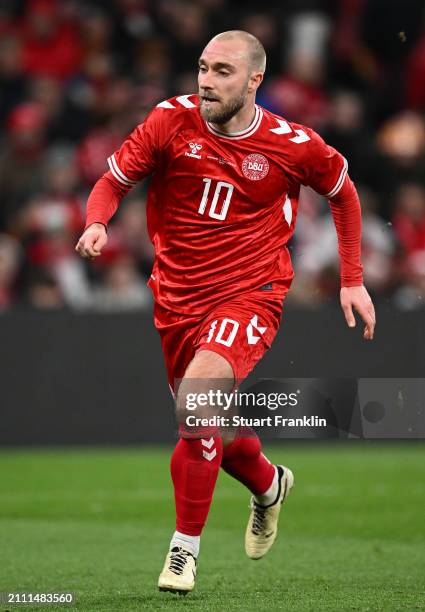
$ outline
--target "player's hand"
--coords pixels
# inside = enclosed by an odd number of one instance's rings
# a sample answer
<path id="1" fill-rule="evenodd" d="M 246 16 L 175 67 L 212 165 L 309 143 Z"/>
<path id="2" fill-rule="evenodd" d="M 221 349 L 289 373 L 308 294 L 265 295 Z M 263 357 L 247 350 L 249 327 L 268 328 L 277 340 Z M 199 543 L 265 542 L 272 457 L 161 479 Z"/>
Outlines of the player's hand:
<path id="1" fill-rule="evenodd" d="M 371 299 L 365 287 L 363 286 L 357 286 L 353 287 L 342 287 L 340 293 L 340 300 L 346 321 L 349 327 L 355 327 L 356 321 L 353 311 L 353 309 L 359 313 L 365 324 L 363 337 L 367 340 L 372 340 L 374 335 L 374 331 L 376 320 L 374 307 Z"/>
<path id="2" fill-rule="evenodd" d="M 80 238 L 75 248 L 75 249 L 82 257 L 94 259 L 100 255 L 103 248 L 107 242 L 107 234 L 105 226 L 100 223 L 94 223 L 86 229 Z"/>

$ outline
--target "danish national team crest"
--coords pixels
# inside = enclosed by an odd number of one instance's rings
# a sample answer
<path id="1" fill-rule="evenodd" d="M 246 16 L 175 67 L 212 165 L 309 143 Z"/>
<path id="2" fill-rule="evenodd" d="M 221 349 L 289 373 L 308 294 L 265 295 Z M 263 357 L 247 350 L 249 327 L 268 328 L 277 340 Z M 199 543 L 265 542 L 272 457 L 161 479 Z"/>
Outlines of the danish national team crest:
<path id="1" fill-rule="evenodd" d="M 249 179 L 255 181 L 265 178 L 269 171 L 269 164 L 267 160 L 263 155 L 255 153 L 256 154 L 251 154 L 244 158 L 242 165 L 242 170 L 244 175 Z"/>

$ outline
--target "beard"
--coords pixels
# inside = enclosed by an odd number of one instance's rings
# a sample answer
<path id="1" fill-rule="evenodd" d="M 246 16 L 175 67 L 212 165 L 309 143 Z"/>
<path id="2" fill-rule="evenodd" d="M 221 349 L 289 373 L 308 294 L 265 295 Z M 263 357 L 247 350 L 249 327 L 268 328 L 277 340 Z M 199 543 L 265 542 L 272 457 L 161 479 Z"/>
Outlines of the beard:
<path id="1" fill-rule="evenodd" d="M 242 109 L 245 104 L 247 96 L 246 87 L 244 87 L 241 92 L 240 92 L 226 103 L 220 102 L 216 102 L 215 107 L 206 107 L 201 94 L 199 92 L 200 104 L 200 113 L 204 120 L 216 124 L 225 124 Z M 211 98 L 214 99 L 213 95 Z"/>

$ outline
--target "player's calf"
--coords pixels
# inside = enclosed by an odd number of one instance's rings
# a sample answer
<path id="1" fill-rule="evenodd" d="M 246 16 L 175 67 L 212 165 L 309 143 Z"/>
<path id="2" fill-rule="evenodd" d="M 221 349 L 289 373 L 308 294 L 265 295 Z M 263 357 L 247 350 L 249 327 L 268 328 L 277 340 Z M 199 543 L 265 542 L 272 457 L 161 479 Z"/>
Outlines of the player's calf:
<path id="1" fill-rule="evenodd" d="M 199 553 L 200 536 L 208 515 L 215 485 L 221 463 L 223 446 L 217 427 L 201 425 L 193 428 L 188 426 L 187 415 L 191 413 L 187 409 L 187 401 L 190 394 L 207 393 L 209 389 L 218 389 L 210 382 L 217 380 L 227 362 L 220 356 L 211 354 L 209 379 L 205 378 L 205 368 L 208 362 L 209 352 L 205 351 L 195 356 L 178 388 L 176 403 L 176 413 L 181 437 L 174 450 L 171 461 L 171 473 L 174 486 L 176 513 L 176 530 L 170 542 L 170 549 L 158 582 L 160 590 L 184 593 L 191 591 L 194 587 L 196 572 L 196 560 Z M 228 377 L 224 385 L 233 385 L 233 378 Z M 218 362 L 221 367 L 213 369 Z M 206 407 L 207 416 L 209 406 L 207 402 Z"/>

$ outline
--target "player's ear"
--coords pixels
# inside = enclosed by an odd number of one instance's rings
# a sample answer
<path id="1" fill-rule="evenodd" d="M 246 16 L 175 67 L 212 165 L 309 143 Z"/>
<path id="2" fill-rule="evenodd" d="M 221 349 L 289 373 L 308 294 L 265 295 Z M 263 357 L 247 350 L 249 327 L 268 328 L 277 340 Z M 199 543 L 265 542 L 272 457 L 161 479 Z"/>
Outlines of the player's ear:
<path id="1" fill-rule="evenodd" d="M 248 86 L 248 93 L 255 92 L 261 84 L 263 80 L 263 76 L 264 76 L 262 72 L 252 72 L 249 79 Z"/>

